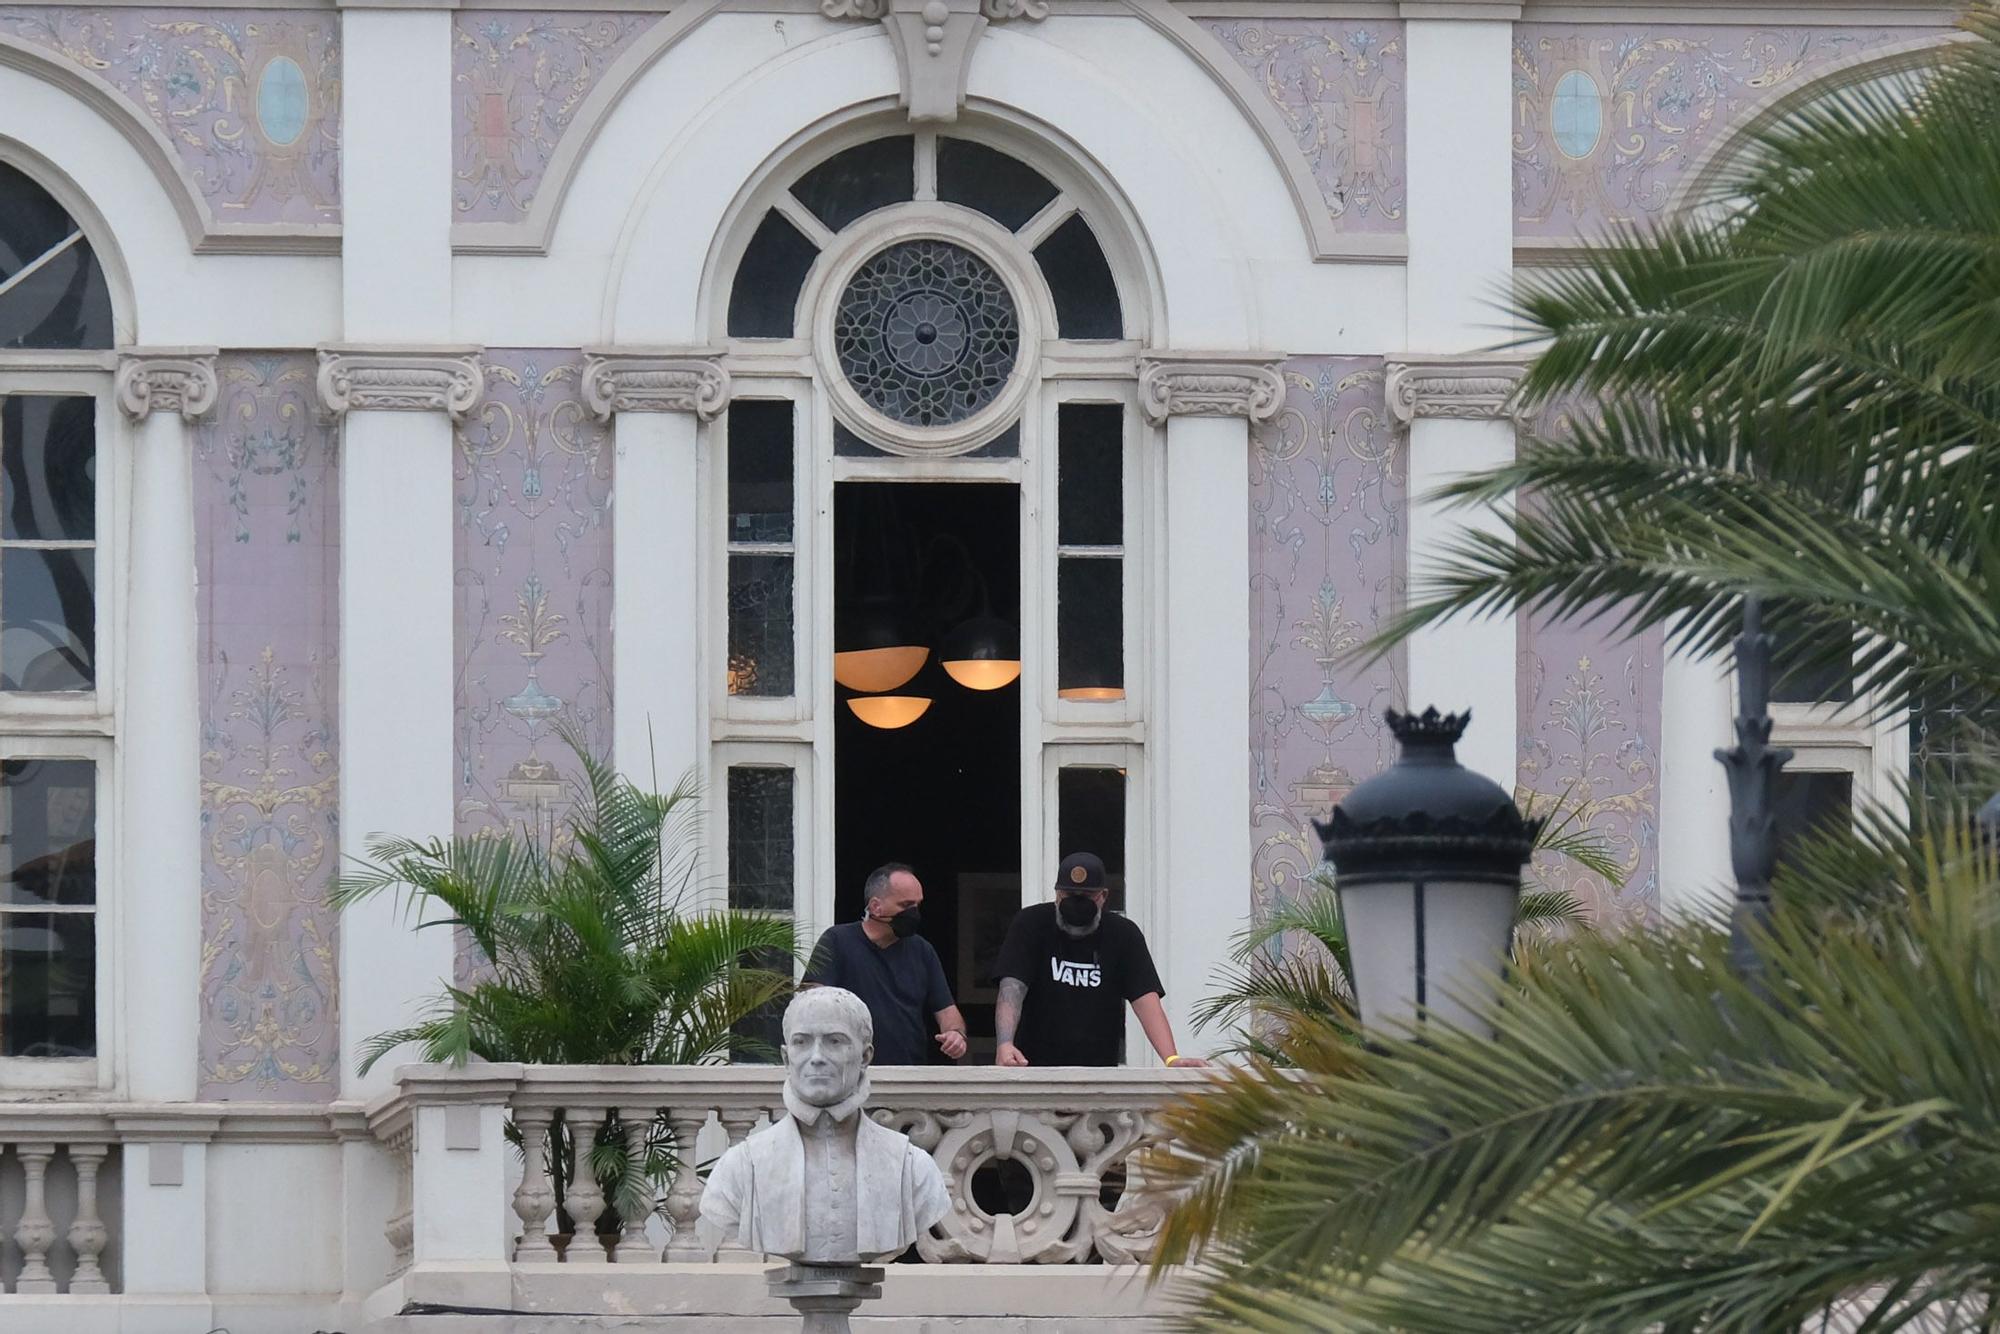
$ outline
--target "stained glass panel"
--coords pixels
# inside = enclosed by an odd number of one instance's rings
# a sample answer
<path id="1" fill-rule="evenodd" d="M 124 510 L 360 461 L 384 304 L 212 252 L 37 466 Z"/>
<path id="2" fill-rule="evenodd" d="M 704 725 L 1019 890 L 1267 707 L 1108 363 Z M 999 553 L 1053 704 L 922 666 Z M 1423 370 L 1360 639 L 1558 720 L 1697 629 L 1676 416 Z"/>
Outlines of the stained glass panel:
<path id="1" fill-rule="evenodd" d="M 921 427 L 947 426 L 974 416 L 999 396 L 1016 364 L 1020 341 L 1019 317 L 1013 297 L 992 266 L 962 247 L 941 240 L 923 239 L 892 245 L 865 262 L 841 295 L 834 320 L 835 353 L 843 373 L 866 404 L 894 422 Z"/>

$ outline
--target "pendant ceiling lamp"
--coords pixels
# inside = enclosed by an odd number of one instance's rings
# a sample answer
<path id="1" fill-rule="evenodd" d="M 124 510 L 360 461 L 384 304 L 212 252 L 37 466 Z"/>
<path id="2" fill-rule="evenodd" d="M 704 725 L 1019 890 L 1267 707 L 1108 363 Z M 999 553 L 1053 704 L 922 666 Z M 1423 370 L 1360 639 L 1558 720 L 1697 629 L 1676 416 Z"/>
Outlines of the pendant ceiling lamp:
<path id="1" fill-rule="evenodd" d="M 856 717 L 869 726 L 887 730 L 897 729 L 910 725 L 925 714 L 933 702 L 927 697 L 900 695 L 874 695 L 851 698 L 846 703 Z"/>
<path id="2" fill-rule="evenodd" d="M 1014 624 L 989 613 L 972 618 L 955 628 L 940 648 L 941 663 L 945 670 L 958 684 L 972 690 L 987 691 L 1003 688 L 1019 678 L 1021 671 L 1018 629 Z"/>
<path id="3" fill-rule="evenodd" d="M 837 683 L 851 690 L 869 693 L 892 691 L 910 681 L 929 659 L 929 649 L 913 623 L 908 592 L 917 575 L 917 558 L 906 531 L 888 497 L 865 492 L 867 507 L 846 560 L 851 592 L 836 618 L 834 673 Z"/>
<path id="4" fill-rule="evenodd" d="M 1061 699 L 1074 702 L 1116 702 L 1126 698 L 1122 677 L 1122 661 L 1115 656 L 1108 661 L 1066 662 L 1060 666 L 1058 695 Z"/>

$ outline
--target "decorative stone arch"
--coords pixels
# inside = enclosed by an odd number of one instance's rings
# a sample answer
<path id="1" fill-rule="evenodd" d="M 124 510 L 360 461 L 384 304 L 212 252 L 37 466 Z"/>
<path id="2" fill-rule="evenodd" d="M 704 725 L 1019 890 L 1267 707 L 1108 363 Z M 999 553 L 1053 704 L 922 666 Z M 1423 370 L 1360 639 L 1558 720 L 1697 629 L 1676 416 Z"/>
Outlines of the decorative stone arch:
<path id="1" fill-rule="evenodd" d="M 113 309 L 114 345 L 125 346 L 135 341 L 136 321 L 136 296 L 127 264 L 115 231 L 87 192 L 62 167 L 29 145 L 0 132 L 0 161 L 24 173 L 45 189 L 79 225 L 104 276 Z"/>
<path id="2" fill-rule="evenodd" d="M 620 345 L 691 346 L 709 342 L 718 323 L 712 293 L 754 217 L 756 192 L 814 138 L 896 106 L 895 66 L 886 42 L 875 31 L 836 31 L 754 71 L 669 144 L 637 190 L 614 246 L 603 302 L 603 341 Z M 1248 348 L 1257 344 L 1257 300 L 1249 272 L 1255 251 L 1211 177 L 1159 135 L 1122 132 L 1148 123 L 1148 109 L 1134 104 L 1096 69 L 1047 43 L 1001 31 L 984 38 L 993 51 L 1016 42 L 1012 73 L 990 77 L 1004 62 L 975 65 L 965 125 L 1007 127 L 1012 150 L 1039 143 L 1042 161 L 1068 160 L 1067 178 L 1093 190 L 1126 237 L 1100 236 L 1115 270 L 1145 277 L 1131 295 L 1144 303 L 1147 322 L 1132 332 L 1151 346 Z M 740 165 L 747 157 L 764 165 L 746 177 Z"/>
<path id="3" fill-rule="evenodd" d="M 215 245 L 218 226 L 187 169 L 159 126 L 142 112 L 122 93 L 99 76 L 4 33 L 0 33 L 0 69 L 13 69 L 66 94 L 115 129 L 139 155 L 173 209 L 192 251 L 229 247 Z"/>
<path id="4" fill-rule="evenodd" d="M 1767 99 L 1708 145 L 1696 159 L 1671 194 L 1664 215 L 1669 218 L 1680 217 L 1698 207 L 1730 165 L 1761 134 L 1804 105 L 1825 93 L 1932 66 L 1944 48 L 1970 38 L 1968 34 L 1946 28 L 1935 36 L 1918 37 L 1864 51 L 1832 65 L 1813 78 Z"/>
<path id="5" fill-rule="evenodd" d="M 585 98 L 549 161 L 527 217 L 520 222 L 459 224 L 453 228 L 454 249 L 461 253 L 548 254 L 571 187 L 583 162 L 630 91 L 687 38 L 723 8 L 720 0 L 692 0 L 671 12 L 619 56 Z M 1368 239 L 1343 236 L 1334 225 L 1309 163 L 1280 114 L 1237 61 L 1197 22 L 1170 6 L 1141 0 L 1124 0 L 1136 18 L 1168 40 L 1213 81 L 1260 140 L 1289 195 L 1312 258 L 1321 261 L 1391 258 Z M 873 22 L 847 35 L 883 39 L 882 30 Z M 990 30 L 981 40 L 990 44 L 999 33 Z"/>

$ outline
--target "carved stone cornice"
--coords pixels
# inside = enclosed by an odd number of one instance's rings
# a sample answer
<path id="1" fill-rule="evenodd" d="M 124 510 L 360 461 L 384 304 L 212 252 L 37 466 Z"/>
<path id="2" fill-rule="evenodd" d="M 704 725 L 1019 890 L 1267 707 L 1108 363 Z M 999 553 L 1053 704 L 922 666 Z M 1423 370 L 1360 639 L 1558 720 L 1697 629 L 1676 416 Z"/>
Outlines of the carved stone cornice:
<path id="1" fill-rule="evenodd" d="M 215 348 L 126 348 L 119 352 L 114 393 L 121 410 L 135 420 L 141 420 L 154 411 L 177 412 L 190 422 L 207 413 L 217 400 L 218 386 L 215 370 Z"/>
<path id="2" fill-rule="evenodd" d="M 1387 404 L 1393 422 L 1404 430 L 1417 418 L 1496 419 L 1513 417 L 1511 399 L 1525 373 L 1524 359 L 1485 354 L 1479 355 L 1414 356 L 1393 357 L 1387 360 L 1385 385 Z"/>
<path id="3" fill-rule="evenodd" d="M 1050 13 L 1046 0 L 820 0 L 821 12 L 831 19 L 880 20 L 892 44 L 898 61 L 902 102 L 912 122 L 949 122 L 955 120 L 964 100 L 970 61 L 977 42 L 990 22 L 1020 20 L 1040 22 Z"/>
<path id="4" fill-rule="evenodd" d="M 1149 420 L 1157 424 L 1172 416 L 1238 416 L 1257 423 L 1275 415 L 1284 400 L 1284 383 L 1278 369 L 1279 357 L 1257 353 L 1188 353 L 1152 352 L 1142 355 L 1139 364 L 1139 404 Z"/>
<path id="5" fill-rule="evenodd" d="M 728 407 L 732 383 L 717 351 L 699 350 L 651 353 L 609 350 L 587 353 L 581 389 L 587 405 L 602 420 L 618 412 L 693 412 L 706 422 Z"/>
<path id="6" fill-rule="evenodd" d="M 349 411 L 445 411 L 458 421 L 480 401 L 484 388 L 480 349 L 475 347 L 389 349 L 371 348 L 321 347 L 319 351 L 318 391 L 323 406 L 336 416 Z"/>

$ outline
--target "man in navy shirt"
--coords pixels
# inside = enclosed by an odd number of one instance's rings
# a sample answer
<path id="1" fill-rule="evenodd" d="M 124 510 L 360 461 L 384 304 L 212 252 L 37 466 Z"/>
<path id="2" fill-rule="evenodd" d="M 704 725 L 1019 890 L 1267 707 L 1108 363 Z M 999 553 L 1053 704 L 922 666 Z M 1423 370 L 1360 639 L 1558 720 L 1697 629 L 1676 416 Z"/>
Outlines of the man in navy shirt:
<path id="1" fill-rule="evenodd" d="M 996 968 L 1000 984 L 996 1013 L 997 1065 L 1116 1066 L 1121 1062 L 1125 1003 L 1130 1004 L 1152 1046 L 1168 1066 L 1202 1066 L 1207 1062 L 1178 1054 L 1162 1001 L 1162 985 L 1140 928 L 1124 916 L 1106 911 L 1107 887 L 1103 862 L 1091 853 L 1076 853 L 1063 860 L 1055 886 L 1055 901 L 1023 908 L 1010 925 Z"/>
<path id="2" fill-rule="evenodd" d="M 920 1065 L 928 1062 L 932 1042 L 953 1061 L 966 1052 L 965 1022 L 950 993 L 936 950 L 918 932 L 923 888 L 909 865 L 891 862 L 871 872 L 865 884 L 863 919 L 830 927 L 816 944 L 803 984 L 838 986 L 857 994 L 867 1005 L 874 1025 L 874 1065 Z M 933 1038 L 927 1018 L 939 1029 Z"/>

